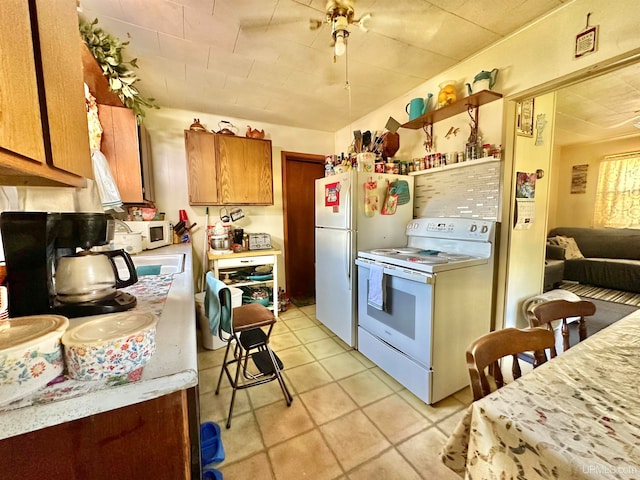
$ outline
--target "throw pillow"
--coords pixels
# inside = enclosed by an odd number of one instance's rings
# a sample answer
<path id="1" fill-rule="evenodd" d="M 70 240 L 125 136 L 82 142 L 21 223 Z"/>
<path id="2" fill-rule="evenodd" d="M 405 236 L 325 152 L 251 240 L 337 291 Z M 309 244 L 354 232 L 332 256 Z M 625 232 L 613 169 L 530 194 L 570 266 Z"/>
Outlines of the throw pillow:
<path id="1" fill-rule="evenodd" d="M 574 238 L 570 237 L 556 236 L 554 238 L 557 243 L 557 245 L 562 246 L 565 250 L 565 259 L 569 260 L 572 259 L 579 259 L 584 257 L 577 244 Z"/>

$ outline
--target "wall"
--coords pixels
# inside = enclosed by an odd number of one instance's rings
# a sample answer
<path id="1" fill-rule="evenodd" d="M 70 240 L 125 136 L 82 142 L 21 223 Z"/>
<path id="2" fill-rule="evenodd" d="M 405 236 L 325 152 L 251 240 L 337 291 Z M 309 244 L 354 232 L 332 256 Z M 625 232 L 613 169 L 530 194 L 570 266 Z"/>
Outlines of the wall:
<path id="1" fill-rule="evenodd" d="M 593 227 L 593 221 L 594 205 L 599 166 L 604 156 L 636 151 L 640 151 L 640 134 L 638 136 L 610 141 L 568 146 L 561 148 L 558 155 L 554 157 L 552 168 L 557 178 L 557 186 L 551 191 L 549 225 L 549 230 L 556 227 Z M 586 193 L 582 194 L 571 194 L 572 166 L 588 164 Z"/>
<path id="2" fill-rule="evenodd" d="M 192 241 L 193 245 L 194 267 L 198 289 L 202 271 L 204 244 L 204 226 L 206 222 L 206 207 L 196 206 L 192 207 L 188 203 L 187 172 L 184 139 L 184 132 L 196 117 L 209 130 L 219 130 L 218 123 L 222 117 L 217 115 L 173 109 L 148 110 L 144 124 L 150 135 L 157 208 L 166 213 L 166 219 L 177 222 L 179 209 L 185 209 L 191 222 L 197 222 L 199 227 L 195 229 Z M 248 124 L 255 128 L 265 130 L 266 138 L 272 140 L 272 154 L 274 197 L 274 206 L 241 206 L 246 216 L 233 224 L 250 233 L 265 232 L 271 234 L 273 247 L 283 250 L 283 209 L 281 163 L 281 151 L 287 151 L 317 154 L 326 154 L 333 151 L 333 135 L 329 133 L 264 123 L 257 124 L 251 120 L 235 118 L 223 117 L 239 128 L 239 135 L 243 135 Z M 219 218 L 220 207 L 209 207 L 209 224 L 214 224 Z M 285 286 L 283 254 L 279 258 L 279 272 L 278 285 Z"/>

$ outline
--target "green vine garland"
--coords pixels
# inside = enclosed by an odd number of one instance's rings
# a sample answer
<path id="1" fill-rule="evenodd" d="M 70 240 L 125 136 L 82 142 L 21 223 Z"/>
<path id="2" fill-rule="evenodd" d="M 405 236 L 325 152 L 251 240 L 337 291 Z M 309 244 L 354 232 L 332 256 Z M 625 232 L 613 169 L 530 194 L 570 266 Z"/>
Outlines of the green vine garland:
<path id="1" fill-rule="evenodd" d="M 97 26 L 98 20 L 96 19 L 91 22 L 80 20 L 80 32 L 84 41 L 101 68 L 104 75 L 108 79 L 109 89 L 119 97 L 125 106 L 133 111 L 139 124 L 143 121 L 145 114 L 144 108 L 160 108 L 154 103 L 156 99 L 143 97 L 134 85 L 139 79 L 131 68 L 138 68 L 137 59 L 133 59 L 127 62 L 123 61 L 123 49 L 129 42 L 123 42 L 107 33 Z"/>

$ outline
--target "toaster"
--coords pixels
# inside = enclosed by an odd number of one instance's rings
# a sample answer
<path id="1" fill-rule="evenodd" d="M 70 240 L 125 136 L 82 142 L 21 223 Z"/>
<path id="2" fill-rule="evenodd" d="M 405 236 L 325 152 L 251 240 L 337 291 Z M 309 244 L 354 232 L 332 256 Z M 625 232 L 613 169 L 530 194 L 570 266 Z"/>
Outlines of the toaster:
<path id="1" fill-rule="evenodd" d="M 272 248 L 270 234 L 264 233 L 248 233 L 248 250 L 263 250 Z"/>

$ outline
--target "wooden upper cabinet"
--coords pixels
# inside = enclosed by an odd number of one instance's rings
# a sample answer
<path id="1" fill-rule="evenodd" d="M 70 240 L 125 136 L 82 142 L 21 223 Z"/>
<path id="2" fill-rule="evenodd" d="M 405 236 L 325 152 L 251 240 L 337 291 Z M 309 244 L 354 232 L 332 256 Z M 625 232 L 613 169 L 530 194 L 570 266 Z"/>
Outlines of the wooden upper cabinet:
<path id="1" fill-rule="evenodd" d="M 0 53 L 3 65 L 0 71 L 0 185 L 53 185 L 82 187 L 86 185 L 85 178 L 94 178 L 90 155 L 80 50 L 80 39 L 75 0 L 3 0 L 0 4 L 0 20 L 6 28 L 0 29 Z M 37 23 L 37 30 L 32 28 L 32 21 Z"/>
<path id="2" fill-rule="evenodd" d="M 270 140 L 260 140 L 234 136 L 186 130 L 185 136 L 188 176 L 189 200 L 191 205 L 273 205 L 273 182 L 271 144 Z"/>
<path id="3" fill-rule="evenodd" d="M 142 127 L 138 127 L 134 112 L 127 108 L 98 104 L 98 114 L 103 130 L 100 149 L 107 159 L 112 175 L 120 193 L 121 199 L 124 203 L 143 203 L 147 201 L 154 201 L 152 185 L 152 179 L 144 177 L 151 175 L 151 163 L 143 166 L 143 162 L 150 162 L 146 132 Z"/>

